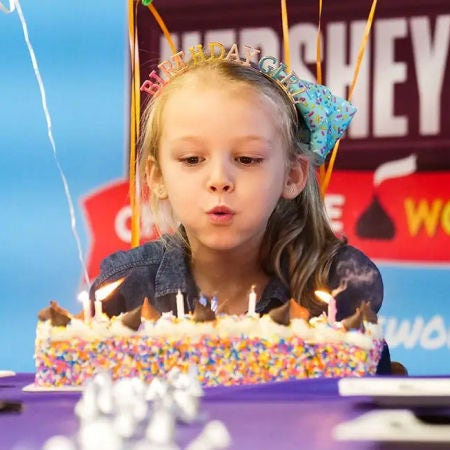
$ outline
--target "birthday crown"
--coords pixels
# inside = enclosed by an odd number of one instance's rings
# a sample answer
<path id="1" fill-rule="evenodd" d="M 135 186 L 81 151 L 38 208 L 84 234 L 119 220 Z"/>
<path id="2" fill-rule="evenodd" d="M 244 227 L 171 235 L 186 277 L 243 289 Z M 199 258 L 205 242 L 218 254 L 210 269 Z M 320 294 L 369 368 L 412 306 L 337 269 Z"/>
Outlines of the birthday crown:
<path id="1" fill-rule="evenodd" d="M 298 77 L 294 71 L 287 71 L 287 66 L 272 56 L 263 56 L 258 60 L 256 68 L 264 75 L 277 83 L 289 97 L 304 121 L 310 133 L 307 151 L 311 154 L 313 161 L 319 165 L 323 163 L 337 141 L 344 134 L 357 110 L 348 100 L 333 95 L 328 87 L 303 80 Z M 228 51 L 224 45 L 218 42 L 208 42 L 209 51 L 206 55 L 202 44 L 198 44 L 189 48 L 190 58 L 190 64 L 196 65 L 213 60 L 224 60 L 247 66 L 253 67 L 252 58 L 260 53 L 258 49 L 245 45 L 243 55 L 241 55 L 237 44 L 233 44 Z M 166 60 L 157 65 L 160 75 L 154 69 L 139 89 L 151 95 L 156 95 L 167 82 L 176 75 L 189 69 L 189 65 L 185 61 L 185 55 L 183 51 L 179 51 Z"/>

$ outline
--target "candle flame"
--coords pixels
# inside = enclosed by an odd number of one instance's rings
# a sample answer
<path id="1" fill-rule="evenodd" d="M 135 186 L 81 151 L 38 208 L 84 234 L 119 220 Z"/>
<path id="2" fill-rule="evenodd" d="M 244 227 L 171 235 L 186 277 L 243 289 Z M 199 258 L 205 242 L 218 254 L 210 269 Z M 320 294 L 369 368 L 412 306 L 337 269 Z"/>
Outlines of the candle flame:
<path id="1" fill-rule="evenodd" d="M 102 301 L 112 294 L 115 289 L 124 281 L 125 277 L 123 277 L 113 282 L 106 284 L 95 291 L 95 299 L 99 301 Z"/>
<path id="2" fill-rule="evenodd" d="M 326 292 L 327 291 L 316 290 L 314 293 L 318 299 L 328 304 L 333 297 L 330 293 Z"/>
<path id="3" fill-rule="evenodd" d="M 89 300 L 89 294 L 87 290 L 81 290 L 77 296 L 78 301 L 80 301 L 82 303 Z"/>

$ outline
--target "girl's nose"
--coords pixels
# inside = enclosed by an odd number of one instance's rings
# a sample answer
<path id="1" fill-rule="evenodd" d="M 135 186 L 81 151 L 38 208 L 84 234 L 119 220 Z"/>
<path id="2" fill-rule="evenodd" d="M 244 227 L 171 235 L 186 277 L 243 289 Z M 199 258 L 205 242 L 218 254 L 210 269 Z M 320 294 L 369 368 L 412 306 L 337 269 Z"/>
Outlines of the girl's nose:
<path id="1" fill-rule="evenodd" d="M 232 187 L 232 183 L 228 182 L 225 182 L 221 183 L 218 182 L 214 183 L 210 183 L 209 186 L 209 190 L 212 192 L 227 192 L 231 191 Z"/>
<path id="2" fill-rule="evenodd" d="M 231 171 L 229 167 L 226 167 L 226 164 L 222 163 L 223 164 L 216 164 L 211 172 L 210 177 L 208 181 L 208 190 L 211 192 L 217 193 L 229 192 L 234 189 L 234 184 L 232 180 Z"/>

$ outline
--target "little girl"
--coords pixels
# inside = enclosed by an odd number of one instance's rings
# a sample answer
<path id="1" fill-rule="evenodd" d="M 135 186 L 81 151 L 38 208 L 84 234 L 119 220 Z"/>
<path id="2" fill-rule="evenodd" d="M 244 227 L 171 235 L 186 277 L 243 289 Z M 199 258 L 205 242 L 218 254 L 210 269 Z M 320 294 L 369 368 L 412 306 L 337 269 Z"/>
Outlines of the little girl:
<path id="1" fill-rule="evenodd" d="M 347 127 L 354 109 L 350 104 L 331 95 L 327 88 L 302 81 L 271 57 L 261 58 L 257 66 L 231 52 L 217 56 L 212 50 L 208 58 L 196 48 L 191 62 L 186 64 L 178 56 L 175 66 L 160 64 L 171 79 L 167 81 L 155 76 L 159 84 L 143 84 L 154 94 L 144 114 L 140 156 L 142 177 L 149 186 L 153 213 L 167 219 L 167 211 L 160 206 L 169 205 L 175 233 L 165 234 L 158 240 L 128 251 L 115 253 L 103 261 L 100 274 L 92 286 L 91 294 L 101 285 L 122 277 L 127 278 L 103 306 L 107 314 L 116 315 L 136 307 L 147 297 L 160 312 L 176 311 L 176 295 L 179 289 L 184 295 L 185 311 L 192 311 L 201 293 L 208 297 L 217 296 L 220 310 L 234 315 L 247 312 L 249 287 L 255 284 L 257 296 L 256 311 L 262 315 L 293 297 L 314 316 L 323 313 L 326 305 L 315 297 L 314 290 L 321 289 L 337 292 L 337 321 L 351 315 L 363 300 L 369 301 L 375 313 L 380 309 L 383 296 L 383 285 L 378 269 L 364 254 L 336 236 L 330 227 L 317 181 L 316 165 L 321 162 Z M 379 373 L 388 370 L 389 361 L 385 359 Z M 351 111 L 346 122 L 341 119 L 344 111 Z"/>

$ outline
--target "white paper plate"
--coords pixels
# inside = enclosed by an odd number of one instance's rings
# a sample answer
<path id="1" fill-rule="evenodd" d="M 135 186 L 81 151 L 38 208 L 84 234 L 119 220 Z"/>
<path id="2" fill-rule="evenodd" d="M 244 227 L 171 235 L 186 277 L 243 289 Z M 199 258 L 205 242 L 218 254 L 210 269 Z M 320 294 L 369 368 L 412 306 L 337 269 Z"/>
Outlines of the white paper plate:
<path id="1" fill-rule="evenodd" d="M 338 381 L 339 395 L 346 396 L 361 397 L 365 399 L 369 398 L 374 403 L 385 406 L 406 407 L 430 407 L 441 406 L 450 407 L 450 378 L 417 378 L 401 377 L 395 378 L 374 377 L 372 378 L 343 378 Z"/>
<path id="2" fill-rule="evenodd" d="M 0 370 L 0 378 L 5 377 L 15 376 L 17 374 L 13 371 L 7 370 Z"/>
<path id="3" fill-rule="evenodd" d="M 52 387 L 48 387 L 38 386 L 33 383 L 22 388 L 22 391 L 27 392 L 80 392 L 84 389 L 83 388 L 82 386 L 72 386 Z"/>
<path id="4" fill-rule="evenodd" d="M 432 424 L 421 421 L 412 411 L 401 409 L 381 409 L 366 413 L 352 420 L 337 425 L 333 430 L 333 435 L 336 440 L 345 441 L 366 441 L 389 442 L 393 443 L 406 442 L 414 444 L 423 443 L 433 444 L 446 445 L 443 448 L 449 449 L 450 439 L 450 424 Z"/>

